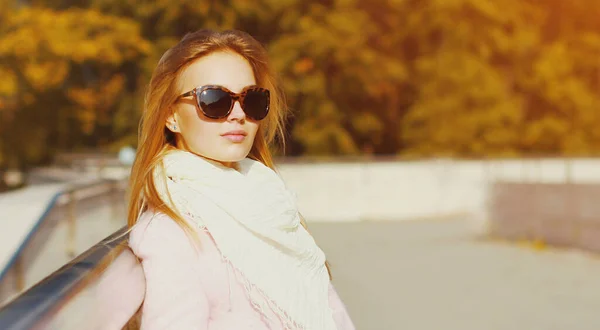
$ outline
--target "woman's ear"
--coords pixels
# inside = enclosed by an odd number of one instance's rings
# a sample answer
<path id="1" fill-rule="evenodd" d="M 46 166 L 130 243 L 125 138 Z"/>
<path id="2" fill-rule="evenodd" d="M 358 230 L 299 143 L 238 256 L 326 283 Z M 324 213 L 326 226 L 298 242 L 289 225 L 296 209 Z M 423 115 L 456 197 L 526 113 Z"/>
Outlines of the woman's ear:
<path id="1" fill-rule="evenodd" d="M 165 125 L 168 129 L 174 133 L 176 133 L 180 132 L 180 128 L 178 124 L 177 126 L 177 121 L 175 117 L 176 117 L 174 112 L 172 112 L 170 116 L 166 119 Z"/>

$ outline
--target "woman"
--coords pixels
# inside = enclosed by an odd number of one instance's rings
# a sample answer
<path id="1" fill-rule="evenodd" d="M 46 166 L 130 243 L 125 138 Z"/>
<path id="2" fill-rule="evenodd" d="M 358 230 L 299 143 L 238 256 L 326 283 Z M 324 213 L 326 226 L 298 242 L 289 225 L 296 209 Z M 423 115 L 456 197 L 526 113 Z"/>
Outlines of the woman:
<path id="1" fill-rule="evenodd" d="M 281 91 L 276 84 L 263 47 L 248 34 L 238 31 L 218 32 L 203 30 L 188 35 L 163 55 L 152 77 L 146 98 L 137 156 L 131 172 L 131 199 L 128 215 L 131 230 L 129 247 L 141 261 L 146 283 L 146 289 L 141 314 L 141 329 L 355 329 L 331 283 L 325 257 L 305 228 L 292 197 L 273 168 L 269 145 L 277 135 L 282 136 L 286 112 Z"/>

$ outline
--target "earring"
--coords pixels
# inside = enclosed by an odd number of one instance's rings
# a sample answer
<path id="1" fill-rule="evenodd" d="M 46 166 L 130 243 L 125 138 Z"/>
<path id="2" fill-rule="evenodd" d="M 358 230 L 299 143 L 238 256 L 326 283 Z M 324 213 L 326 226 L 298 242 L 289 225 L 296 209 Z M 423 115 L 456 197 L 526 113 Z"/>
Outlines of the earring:
<path id="1" fill-rule="evenodd" d="M 174 130 L 178 129 L 177 128 L 177 125 L 173 125 L 172 128 Z"/>

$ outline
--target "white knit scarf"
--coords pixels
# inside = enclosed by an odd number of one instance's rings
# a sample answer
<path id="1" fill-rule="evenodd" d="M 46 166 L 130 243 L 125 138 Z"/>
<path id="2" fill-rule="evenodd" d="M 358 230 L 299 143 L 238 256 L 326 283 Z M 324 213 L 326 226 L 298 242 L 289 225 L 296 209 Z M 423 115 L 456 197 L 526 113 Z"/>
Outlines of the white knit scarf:
<path id="1" fill-rule="evenodd" d="M 295 200 L 280 178 L 272 169 L 257 161 L 247 158 L 239 162 L 237 170 L 185 151 L 175 150 L 168 152 L 163 161 L 163 166 L 158 166 L 153 173 L 157 189 L 163 201 L 181 215 L 190 217 L 196 221 L 198 226 L 209 231 L 223 257 L 251 284 L 248 293 L 251 301 L 259 310 L 272 309 L 281 319 L 285 327 L 290 329 L 335 330 L 335 326 L 328 300 L 329 279 L 324 254 L 301 224 Z M 170 194 L 173 204 L 169 200 Z"/>

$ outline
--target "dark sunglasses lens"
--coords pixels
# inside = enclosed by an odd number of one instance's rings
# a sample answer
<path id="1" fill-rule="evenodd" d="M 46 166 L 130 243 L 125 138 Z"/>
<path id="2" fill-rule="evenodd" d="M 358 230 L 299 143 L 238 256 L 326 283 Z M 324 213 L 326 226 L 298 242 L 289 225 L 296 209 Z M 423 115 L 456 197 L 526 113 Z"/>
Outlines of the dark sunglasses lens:
<path id="1" fill-rule="evenodd" d="M 198 104 L 200 108 L 207 117 L 212 118 L 221 118 L 226 117 L 231 107 L 232 100 L 230 95 L 226 92 L 222 90 L 216 89 L 208 89 L 203 91 L 197 95 Z"/>
<path id="2" fill-rule="evenodd" d="M 270 97 L 268 90 L 262 90 L 259 89 L 255 90 L 248 90 L 244 99 L 244 103 L 243 108 L 247 116 L 253 119 L 258 120 L 264 119 L 268 113 L 269 109 Z"/>

